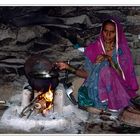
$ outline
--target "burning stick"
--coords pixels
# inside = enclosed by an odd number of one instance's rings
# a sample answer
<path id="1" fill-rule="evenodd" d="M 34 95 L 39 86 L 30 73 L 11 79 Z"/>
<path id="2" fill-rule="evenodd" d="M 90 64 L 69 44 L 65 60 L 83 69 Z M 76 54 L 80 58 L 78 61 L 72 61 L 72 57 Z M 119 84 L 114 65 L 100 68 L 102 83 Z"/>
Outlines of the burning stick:
<path id="1" fill-rule="evenodd" d="M 27 116 L 28 119 L 29 117 L 34 110 L 35 104 L 34 103 L 36 102 L 37 98 L 37 96 L 29 105 L 24 108 L 23 109 L 20 115 L 20 117 Z"/>

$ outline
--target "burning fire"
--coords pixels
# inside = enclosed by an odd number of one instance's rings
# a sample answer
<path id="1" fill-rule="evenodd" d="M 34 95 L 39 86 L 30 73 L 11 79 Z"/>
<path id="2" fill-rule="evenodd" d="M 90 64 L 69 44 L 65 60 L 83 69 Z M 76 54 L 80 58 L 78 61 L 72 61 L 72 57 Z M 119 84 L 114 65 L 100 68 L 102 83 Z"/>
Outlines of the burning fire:
<path id="1" fill-rule="evenodd" d="M 50 111 L 53 106 L 53 90 L 51 90 L 51 86 L 49 86 L 49 90 L 46 92 L 45 93 L 39 92 L 39 95 L 37 96 L 38 100 L 35 104 L 35 109 L 36 109 L 40 112 L 42 113 L 48 111 L 49 109 Z"/>
<path id="2" fill-rule="evenodd" d="M 47 92 L 38 92 L 38 94 L 31 102 L 31 103 L 24 108 L 23 109 L 21 113 L 20 112 L 20 117 L 27 116 L 28 119 L 29 117 L 31 114 L 31 113 L 35 111 L 37 113 L 42 113 L 42 115 L 44 115 L 48 113 L 48 111 L 52 109 L 53 105 L 53 96 L 54 98 L 53 94 L 53 90 L 51 90 L 51 86 L 50 84 L 49 89 Z"/>

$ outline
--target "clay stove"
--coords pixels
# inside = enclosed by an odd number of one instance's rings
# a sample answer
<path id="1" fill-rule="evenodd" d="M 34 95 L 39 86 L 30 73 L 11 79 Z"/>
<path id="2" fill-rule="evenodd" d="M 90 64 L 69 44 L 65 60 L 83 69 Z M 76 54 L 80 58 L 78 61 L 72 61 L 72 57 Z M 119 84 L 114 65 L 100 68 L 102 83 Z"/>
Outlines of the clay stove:
<path id="1" fill-rule="evenodd" d="M 64 99 L 64 95 L 66 91 L 64 88 L 63 84 L 60 83 L 56 88 L 56 90 L 52 90 L 50 85 L 50 87 L 49 90 L 46 92 L 34 92 L 35 96 L 35 97 L 30 103 L 30 100 L 32 92 L 31 93 L 30 89 L 24 89 L 22 93 L 22 101 L 21 105 L 23 108 L 22 112 L 20 113 L 20 117 L 24 117 L 29 118 L 31 114 L 35 113 L 36 114 L 40 113 L 44 116 L 51 112 L 58 112 L 56 113 L 61 114 L 63 113 Z"/>
<path id="2" fill-rule="evenodd" d="M 53 64 L 53 63 L 49 61 L 47 57 L 38 55 L 35 55 L 28 58 L 25 64 L 25 74 L 29 82 L 29 86 L 23 90 L 22 102 L 22 106 L 24 107 L 20 115 L 21 117 L 26 116 L 27 116 L 27 119 L 33 112 L 36 113 L 41 113 L 42 115 L 46 114 L 50 111 L 57 111 L 58 113 L 62 113 L 63 103 L 63 93 L 64 95 L 66 91 L 64 88 L 63 84 L 59 82 L 58 76 L 59 76 L 57 68 Z M 67 89 L 68 97 L 72 91 L 73 90 Z"/>

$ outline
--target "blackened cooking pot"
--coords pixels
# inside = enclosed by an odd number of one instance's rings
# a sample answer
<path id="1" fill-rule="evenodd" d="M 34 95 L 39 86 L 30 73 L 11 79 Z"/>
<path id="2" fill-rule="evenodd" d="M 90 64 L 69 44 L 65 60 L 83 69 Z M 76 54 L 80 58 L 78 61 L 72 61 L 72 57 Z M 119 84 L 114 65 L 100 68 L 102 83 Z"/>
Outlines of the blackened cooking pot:
<path id="1" fill-rule="evenodd" d="M 52 89 L 55 89 L 59 82 L 58 78 L 59 76 L 59 75 L 58 71 L 50 60 L 45 56 L 37 55 L 32 55 L 34 56 L 30 56 L 26 61 L 24 66 L 25 72 L 25 74 L 28 80 L 30 85 L 34 90 L 41 91 L 48 91 L 49 87 L 51 86 Z"/>

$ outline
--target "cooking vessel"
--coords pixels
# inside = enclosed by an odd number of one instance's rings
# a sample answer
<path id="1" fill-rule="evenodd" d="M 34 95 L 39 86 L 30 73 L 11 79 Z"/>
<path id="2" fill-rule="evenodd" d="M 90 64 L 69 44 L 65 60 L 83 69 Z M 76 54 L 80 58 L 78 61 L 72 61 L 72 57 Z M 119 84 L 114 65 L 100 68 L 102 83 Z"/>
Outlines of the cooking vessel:
<path id="1" fill-rule="evenodd" d="M 46 56 L 36 55 L 32 55 L 34 56 L 30 56 L 26 61 L 24 66 L 25 72 L 25 74 L 28 80 L 30 85 L 34 90 L 41 91 L 48 91 L 49 87 L 51 86 L 52 89 L 55 89 L 59 82 L 58 78 L 59 76 L 58 70 L 56 68 L 54 64 L 53 66 L 53 62 L 51 62 Z"/>

